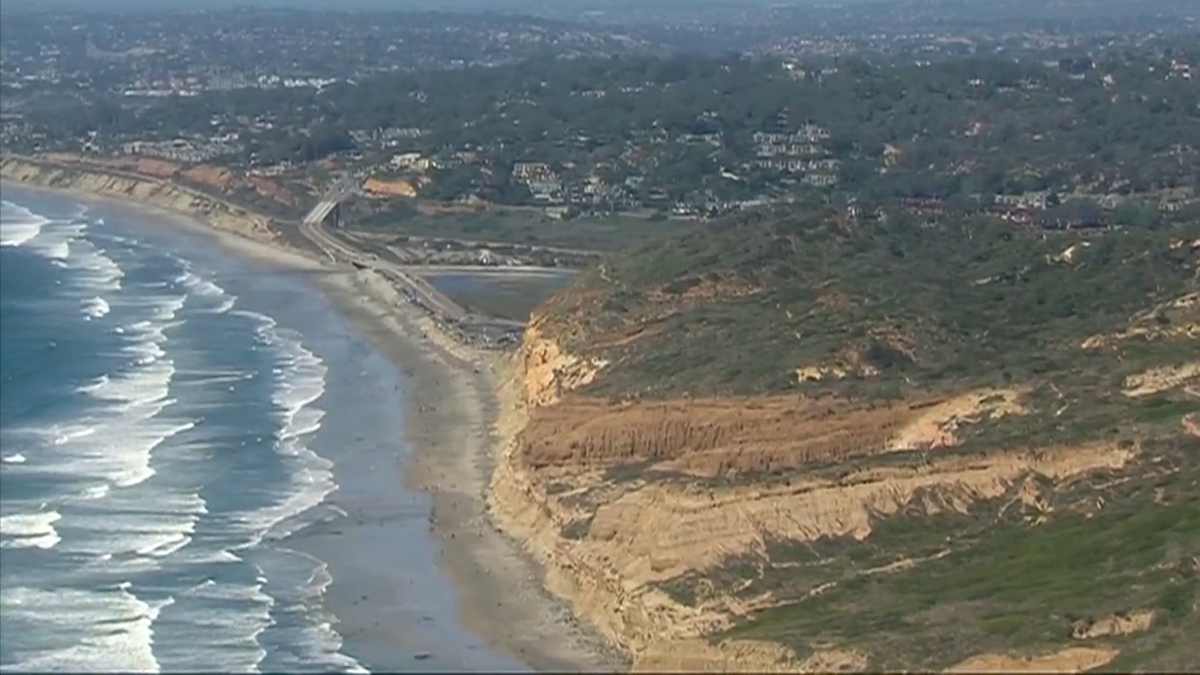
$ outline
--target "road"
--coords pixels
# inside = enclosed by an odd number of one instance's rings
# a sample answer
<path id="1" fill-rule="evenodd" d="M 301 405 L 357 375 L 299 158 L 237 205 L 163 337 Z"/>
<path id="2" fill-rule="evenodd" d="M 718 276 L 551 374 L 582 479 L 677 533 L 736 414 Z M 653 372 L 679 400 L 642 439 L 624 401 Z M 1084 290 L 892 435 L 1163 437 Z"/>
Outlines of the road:
<path id="1" fill-rule="evenodd" d="M 507 328 L 523 328 L 524 324 L 520 322 L 472 314 L 436 289 L 426 281 L 403 266 L 380 259 L 376 255 L 362 251 L 331 232 L 322 221 L 306 218 L 300 225 L 300 232 L 335 262 L 348 262 L 357 267 L 376 271 L 394 284 L 417 304 L 445 321 L 460 324 L 485 324 Z"/>

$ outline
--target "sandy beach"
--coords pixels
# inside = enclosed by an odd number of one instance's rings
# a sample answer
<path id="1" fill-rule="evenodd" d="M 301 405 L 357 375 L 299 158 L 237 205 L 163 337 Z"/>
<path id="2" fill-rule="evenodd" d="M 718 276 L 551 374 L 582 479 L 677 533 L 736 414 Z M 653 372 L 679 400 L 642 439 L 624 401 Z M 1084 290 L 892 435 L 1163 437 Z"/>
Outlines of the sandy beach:
<path id="1" fill-rule="evenodd" d="M 426 526 L 441 539 L 439 565 L 458 590 L 458 616 L 463 626 L 500 652 L 537 670 L 610 671 L 624 667 L 622 657 L 576 623 L 567 608 L 543 588 L 539 571 L 512 541 L 494 527 L 486 513 L 486 495 L 498 447 L 506 440 L 496 422 L 499 416 L 498 379 L 503 356 L 479 352 L 451 340 L 420 310 L 400 301 L 398 292 L 371 271 L 336 268 L 303 252 L 209 227 L 193 216 L 134 201 L 114 199 L 76 191 L 48 190 L 79 202 L 132 208 L 157 221 L 210 239 L 219 249 L 269 270 L 312 272 L 310 279 L 353 330 L 364 338 L 403 375 L 407 391 L 404 432 L 413 450 L 410 463 L 399 470 L 407 487 L 429 493 L 433 511 Z M 364 567 L 386 565 L 386 561 L 364 561 Z M 47 190 L 21 183 L 21 189 Z M 381 481 L 379 490 L 388 490 L 389 481 Z"/>

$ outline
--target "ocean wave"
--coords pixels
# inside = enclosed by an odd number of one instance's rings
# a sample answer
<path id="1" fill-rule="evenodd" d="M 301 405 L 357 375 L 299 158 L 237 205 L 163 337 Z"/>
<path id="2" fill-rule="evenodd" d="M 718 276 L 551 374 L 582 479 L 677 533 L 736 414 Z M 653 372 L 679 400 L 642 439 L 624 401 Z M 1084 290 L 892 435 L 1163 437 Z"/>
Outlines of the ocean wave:
<path id="1" fill-rule="evenodd" d="M 91 398 L 118 404 L 117 411 L 125 412 L 137 407 L 142 407 L 143 417 L 148 417 L 158 413 L 162 407 L 149 407 L 166 401 L 170 391 L 170 387 L 176 371 L 174 363 L 171 359 L 162 359 L 165 353 L 162 349 L 152 350 L 147 346 L 137 352 L 143 358 L 153 356 L 153 360 L 144 361 L 138 366 L 127 371 L 114 374 L 88 384 L 85 392 Z M 147 343 L 157 345 L 154 340 L 137 341 L 137 344 Z"/>
<path id="2" fill-rule="evenodd" d="M 123 270 L 102 250 L 87 240 L 84 235 L 88 228 L 88 220 L 80 218 L 86 210 L 82 207 L 74 217 L 66 219 L 51 219 L 12 202 L 4 201 L 0 207 L 0 243 L 6 246 L 26 246 L 58 266 L 75 272 L 72 281 L 92 291 L 116 291 L 120 289 L 120 281 L 124 276 Z"/>
<path id="3" fill-rule="evenodd" d="M 185 287 L 192 293 L 203 296 L 222 296 L 226 294 L 225 290 L 210 280 L 198 275 L 191 269 L 191 265 L 184 260 L 185 271 L 174 278 L 175 283 Z"/>
<path id="4" fill-rule="evenodd" d="M 276 668 L 289 672 L 306 670 L 319 663 L 323 670 L 362 673 L 368 672 L 356 659 L 342 653 L 343 639 L 333 626 L 336 620 L 321 607 L 322 599 L 333 580 L 326 563 L 307 553 L 286 548 L 274 548 L 261 556 L 270 578 L 293 579 L 307 574 L 307 581 L 303 584 L 277 588 L 267 587 L 281 606 L 281 612 L 304 615 L 300 625 L 286 630 L 283 636 L 267 636 L 266 641 L 279 644 L 281 648 L 278 653 L 273 653 Z M 298 639 L 293 630 L 300 633 Z"/>
<path id="5" fill-rule="evenodd" d="M 4 200 L 0 202 L 0 246 L 13 247 L 21 246 L 38 236 L 43 226 L 52 221 L 10 201 Z"/>
<path id="6" fill-rule="evenodd" d="M 233 296 L 227 296 L 222 300 L 220 304 L 210 310 L 212 313 L 221 314 L 228 312 L 236 305 L 237 298 Z"/>
<path id="7" fill-rule="evenodd" d="M 44 258 L 66 262 L 71 254 L 71 243 L 79 239 L 86 228 L 86 223 L 79 223 L 72 220 L 55 220 L 47 218 L 24 207 L 18 207 L 22 213 L 22 219 L 17 221 L 21 224 L 21 231 L 27 232 L 35 222 L 38 230 L 35 235 L 20 242 L 19 246 L 28 248 Z"/>
<path id="8" fill-rule="evenodd" d="M 275 321 L 261 314 L 245 312 L 247 316 L 257 319 L 260 325 L 256 331 L 259 340 L 273 348 L 278 354 L 278 365 L 274 370 L 276 385 L 272 398 L 277 422 L 275 450 L 281 455 L 293 458 L 289 488 L 283 498 L 252 511 L 238 513 L 232 518 L 249 536 L 249 541 L 234 550 L 256 546 L 265 539 L 280 540 L 311 523 L 302 516 L 318 506 L 337 486 L 333 479 L 332 464 L 304 445 L 303 438 L 319 429 L 325 411 L 311 405 L 324 394 L 326 369 L 323 361 L 303 345 L 298 334 L 291 331 L 278 329 Z"/>
<path id="9" fill-rule="evenodd" d="M 151 604 L 138 598 L 127 582 L 106 589 L 91 591 L 57 587 L 52 590 L 24 586 L 0 589 L 0 604 L 8 627 L 16 634 L 37 636 L 40 645 L 9 643 L 5 647 L 20 659 L 4 670 L 29 671 L 63 670 L 77 672 L 159 672 L 159 665 L 153 654 L 154 631 L 152 626 L 162 609 L 174 602 L 170 598 Z"/>
<path id="10" fill-rule="evenodd" d="M 97 296 L 84 300 L 82 304 L 84 313 L 89 320 L 102 318 L 111 312 L 111 308 L 108 302 L 103 298 Z"/>
<path id="11" fill-rule="evenodd" d="M 76 393 L 90 393 L 99 389 L 107 385 L 109 381 L 109 377 L 106 375 L 101 375 L 91 380 L 87 383 L 76 388 Z"/>
<path id="12" fill-rule="evenodd" d="M 273 624 L 271 613 L 276 601 L 263 590 L 264 584 L 260 579 L 251 583 L 228 581 L 218 583 L 210 578 L 178 594 L 179 632 L 163 623 L 164 635 L 169 633 L 173 638 L 162 642 L 157 650 L 159 657 L 171 670 L 199 672 L 212 669 L 214 663 L 220 663 L 223 672 L 258 672 L 260 664 L 267 654 L 259 642 L 259 635 Z M 188 638 L 201 630 L 205 638 L 204 644 L 197 644 L 194 639 Z"/>
<path id="13" fill-rule="evenodd" d="M 318 430 L 325 412 L 314 405 L 325 392 L 327 368 L 320 358 L 305 347 L 299 334 L 279 327 L 270 317 L 244 312 L 260 323 L 256 333 L 259 341 L 273 348 L 278 353 L 277 366 L 272 370 L 277 384 L 272 397 L 276 410 L 275 450 L 292 461 L 291 489 L 284 499 L 250 513 L 240 514 L 240 522 L 253 532 L 250 547 L 264 540 L 280 541 L 319 520 L 329 519 L 330 513 L 345 513 L 325 502 L 326 497 L 337 488 L 332 471 L 333 464 L 316 453 L 304 443 L 305 438 Z M 309 667 L 316 662 L 340 672 L 368 672 L 356 659 L 341 653 L 343 639 L 321 612 L 316 611 L 332 579 L 325 563 L 305 554 L 281 549 L 305 559 L 311 565 L 309 577 L 297 596 L 295 591 L 285 593 L 312 615 L 302 630 L 302 638 L 289 641 L 295 651 L 296 667 Z"/>
<path id="14" fill-rule="evenodd" d="M 108 494 L 111 488 L 109 484 L 105 483 L 101 483 L 87 487 L 80 492 L 78 496 L 79 499 L 87 500 L 102 499 Z"/>
<path id="15" fill-rule="evenodd" d="M 323 667 L 342 673 L 370 674 L 370 671 L 354 658 L 341 652 L 344 642 L 340 634 L 335 630 L 331 621 L 324 621 L 303 628 L 304 638 L 297 642 L 303 653 L 297 668 L 313 663 L 321 663 Z"/>
<path id="16" fill-rule="evenodd" d="M 142 491 L 131 493 L 113 491 L 102 500 L 75 503 L 61 527 L 65 542 L 58 547 L 62 552 L 96 557 L 106 556 L 116 564 L 131 562 L 138 567 L 143 565 L 137 558 L 161 559 L 179 551 L 192 541 L 198 517 L 207 513 L 205 501 L 195 491 Z"/>
<path id="17" fill-rule="evenodd" d="M 21 453 L 14 453 L 0 456 L 0 462 L 7 464 L 24 464 L 28 459 Z"/>
<path id="18" fill-rule="evenodd" d="M 0 548 L 32 548 L 51 549 L 62 540 L 53 525 L 62 518 L 56 510 L 37 513 L 0 516 L 0 532 L 5 538 L 0 540 Z"/>
<path id="19" fill-rule="evenodd" d="M 77 439 L 83 438 L 91 435 L 96 432 L 98 427 L 84 424 L 78 424 L 74 425 L 56 425 L 51 428 L 47 435 L 53 435 L 51 443 L 55 446 L 63 445 Z"/>
<path id="20" fill-rule="evenodd" d="M 177 372 L 177 374 L 188 378 L 193 384 L 202 386 L 216 384 L 224 384 L 248 380 L 255 377 L 256 372 L 239 369 L 191 369 Z"/>
<path id="21" fill-rule="evenodd" d="M 180 258 L 175 257 L 183 271 L 174 278 L 173 282 L 176 287 L 182 287 L 187 290 L 189 298 L 208 303 L 216 302 L 212 306 L 203 308 L 206 312 L 221 314 L 228 312 L 235 306 L 237 298 L 212 280 L 196 272 L 191 262 Z"/>
<path id="22" fill-rule="evenodd" d="M 87 290 L 115 292 L 121 290 L 121 281 L 125 275 L 121 267 L 101 249 L 80 237 L 71 241 L 78 253 L 66 258 L 68 268 L 75 272 L 75 282 Z"/>
<path id="23" fill-rule="evenodd" d="M 196 420 L 177 417 L 161 418 L 160 413 L 175 401 L 168 397 L 175 369 L 171 359 L 155 361 L 127 372 L 100 377 L 76 389 L 99 403 L 101 407 L 70 422 L 17 431 L 38 439 L 42 445 L 55 449 L 34 465 L 11 468 L 24 472 L 67 476 L 78 482 L 101 479 L 115 487 L 127 487 L 139 484 L 156 474 L 150 463 L 154 450 L 168 439 L 195 426 Z"/>
<path id="24" fill-rule="evenodd" d="M 253 319 L 257 323 L 256 340 L 275 353 L 276 366 L 271 370 L 275 384 L 272 395 L 276 425 L 273 448 L 286 461 L 290 474 L 288 485 L 274 501 L 258 508 L 226 514 L 226 525 L 243 533 L 244 541 L 230 548 L 235 553 L 253 549 L 255 558 L 261 557 L 263 550 L 257 547 L 264 541 L 278 541 L 328 515 L 319 509 L 336 486 L 331 469 L 333 465 L 306 446 L 304 439 L 319 429 L 325 412 L 313 405 L 325 392 L 327 369 L 323 361 L 304 346 L 298 334 L 278 327 L 274 320 L 257 312 L 234 310 L 233 314 Z M 314 564 L 306 570 L 310 577 L 298 596 L 294 586 L 276 589 L 266 586 L 268 596 L 279 594 L 293 598 L 291 604 L 298 603 L 312 608 L 312 614 L 299 629 L 302 635 L 285 638 L 279 646 L 294 654 L 297 667 L 312 667 L 314 663 L 341 671 L 366 672 L 356 660 L 341 653 L 342 639 L 328 619 L 317 609 L 332 578 L 322 562 L 309 558 Z M 198 594 L 227 598 L 251 591 L 240 587 L 223 588 L 224 584 L 207 584 Z M 238 373 L 224 374 L 212 373 L 212 378 L 241 377 Z M 290 570 L 283 568 L 281 578 L 295 579 Z"/>

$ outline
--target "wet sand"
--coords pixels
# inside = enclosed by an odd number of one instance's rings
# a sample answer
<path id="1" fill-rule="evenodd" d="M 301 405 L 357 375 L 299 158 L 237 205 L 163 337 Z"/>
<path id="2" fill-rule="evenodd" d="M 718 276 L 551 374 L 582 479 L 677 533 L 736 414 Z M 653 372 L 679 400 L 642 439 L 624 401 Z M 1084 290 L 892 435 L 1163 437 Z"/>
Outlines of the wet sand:
<path id="1" fill-rule="evenodd" d="M 336 616 L 348 651 L 375 669 L 423 671 L 532 669 L 608 672 L 623 667 L 622 659 L 576 623 L 565 606 L 544 591 L 536 568 L 487 518 L 484 499 L 498 447 L 493 427 L 497 410 L 492 357 L 451 342 L 420 310 L 400 302 L 393 288 L 371 272 L 335 269 L 300 252 L 213 229 L 186 215 L 138 203 L 54 190 L 80 202 L 130 209 L 183 233 L 204 237 L 220 249 L 268 272 L 303 274 L 337 312 L 333 320 L 387 362 L 358 374 L 360 394 L 385 396 L 389 386 L 403 393 L 403 438 L 350 438 L 345 449 L 317 450 L 332 460 L 339 489 L 328 499 L 348 514 L 307 529 L 286 543 L 328 562 L 332 580 L 326 605 Z M 439 567 L 454 583 L 447 593 L 422 575 L 423 557 L 436 556 Z M 440 537 L 440 546 L 420 544 L 430 534 Z M 327 405 L 331 419 L 341 414 Z M 462 626 L 482 640 L 462 632 Z M 366 420 L 363 429 L 376 428 Z"/>

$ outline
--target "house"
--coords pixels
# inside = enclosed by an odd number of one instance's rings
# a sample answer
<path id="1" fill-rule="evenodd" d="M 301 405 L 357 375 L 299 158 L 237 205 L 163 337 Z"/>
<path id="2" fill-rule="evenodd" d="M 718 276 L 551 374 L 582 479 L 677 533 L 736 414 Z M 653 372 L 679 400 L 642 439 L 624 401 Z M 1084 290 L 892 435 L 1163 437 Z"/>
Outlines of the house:
<path id="1" fill-rule="evenodd" d="M 541 181 L 545 181 L 552 177 L 552 172 L 547 164 L 540 162 L 517 162 L 513 164 L 512 174 L 517 180 L 526 182 Z"/>
<path id="2" fill-rule="evenodd" d="M 1049 191 L 1039 191 L 1035 192 L 1029 192 L 1017 195 L 998 194 L 993 196 L 993 204 L 1000 206 L 1004 206 L 1028 209 L 1044 210 L 1047 206 L 1047 202 L 1049 195 Z"/>
<path id="3" fill-rule="evenodd" d="M 389 160 L 389 164 L 393 169 L 400 170 L 406 169 L 411 170 L 425 171 L 429 169 L 431 164 L 430 159 L 422 156 L 420 152 L 407 152 L 395 155 Z"/>

